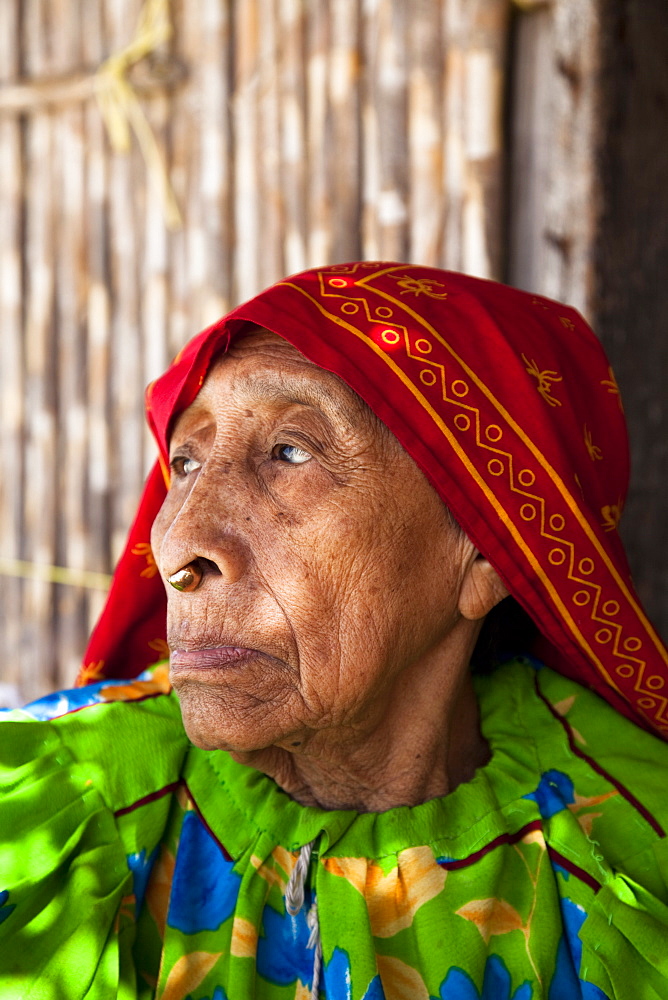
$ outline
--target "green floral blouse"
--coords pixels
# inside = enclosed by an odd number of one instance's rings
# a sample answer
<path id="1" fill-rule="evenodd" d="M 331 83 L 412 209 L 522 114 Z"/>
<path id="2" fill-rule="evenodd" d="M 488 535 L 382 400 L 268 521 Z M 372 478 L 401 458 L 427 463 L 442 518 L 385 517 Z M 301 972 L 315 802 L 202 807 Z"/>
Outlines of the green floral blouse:
<path id="1" fill-rule="evenodd" d="M 233 762 L 224 751 L 204 752 L 189 745 L 163 664 L 132 682 L 104 682 L 51 696 L 21 710 L 0 714 L 0 996 L 25 1000 L 145 1000 L 305 1000 L 312 994 L 314 966 L 319 996 L 335 1000 L 613 1000 L 668 999 L 668 852 L 664 830 L 668 823 L 668 746 L 625 720 L 595 695 L 537 664 L 517 659 L 477 682 L 483 732 L 491 748 L 490 762 L 445 798 L 372 815 L 301 807 L 264 775 Z M 300 912 L 288 913 L 284 893 L 306 844 L 312 844 Z"/>

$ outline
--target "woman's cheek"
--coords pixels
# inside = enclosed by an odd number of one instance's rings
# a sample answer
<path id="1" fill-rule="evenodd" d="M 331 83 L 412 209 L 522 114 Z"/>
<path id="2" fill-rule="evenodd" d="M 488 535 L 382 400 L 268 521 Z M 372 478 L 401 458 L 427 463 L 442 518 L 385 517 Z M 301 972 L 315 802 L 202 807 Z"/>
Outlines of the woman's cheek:
<path id="1" fill-rule="evenodd" d="M 336 488 L 336 483 L 331 475 L 313 459 L 304 465 L 292 466 L 287 463 L 273 462 L 273 466 L 287 466 L 287 468 L 270 468 L 264 475 L 264 485 L 269 491 L 273 501 L 283 517 L 288 517 L 291 523 L 298 524 L 319 514 L 322 507 L 331 497 Z"/>

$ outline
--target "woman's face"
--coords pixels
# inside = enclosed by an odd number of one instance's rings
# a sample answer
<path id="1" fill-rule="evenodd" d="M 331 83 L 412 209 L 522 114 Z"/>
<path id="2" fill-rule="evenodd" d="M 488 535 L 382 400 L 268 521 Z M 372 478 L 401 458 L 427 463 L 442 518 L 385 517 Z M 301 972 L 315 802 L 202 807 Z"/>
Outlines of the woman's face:
<path id="1" fill-rule="evenodd" d="M 229 352 L 213 366 L 195 402 L 177 419 L 169 445 L 173 481 L 152 532 L 152 547 L 164 579 L 197 558 L 205 575 L 196 591 L 179 593 L 167 584 L 172 681 L 179 695 L 186 731 L 196 745 L 246 751 L 277 745 L 288 748 L 305 745 L 315 732 L 359 732 L 379 724 L 400 683 L 410 698 L 411 684 L 459 620 L 458 588 L 474 551 L 416 465 L 364 403 L 340 379 L 309 362 L 293 347 L 268 331 L 256 331 L 234 342 Z"/>

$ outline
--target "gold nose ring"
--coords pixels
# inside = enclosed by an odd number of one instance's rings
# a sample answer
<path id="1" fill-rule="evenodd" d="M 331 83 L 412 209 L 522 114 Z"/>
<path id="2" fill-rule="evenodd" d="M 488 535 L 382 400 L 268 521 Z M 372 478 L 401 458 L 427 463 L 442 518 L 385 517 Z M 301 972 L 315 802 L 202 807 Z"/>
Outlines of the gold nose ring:
<path id="1" fill-rule="evenodd" d="M 192 562 L 167 578 L 167 582 L 178 591 L 183 592 L 191 592 L 197 589 L 201 582 L 203 577 L 202 571 L 195 562 Z"/>

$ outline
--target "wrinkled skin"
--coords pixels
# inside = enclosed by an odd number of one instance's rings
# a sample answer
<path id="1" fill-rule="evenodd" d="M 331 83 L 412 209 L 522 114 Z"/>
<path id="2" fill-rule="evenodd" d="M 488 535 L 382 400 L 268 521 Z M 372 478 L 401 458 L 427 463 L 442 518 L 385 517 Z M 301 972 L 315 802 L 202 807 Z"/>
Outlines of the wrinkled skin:
<path id="1" fill-rule="evenodd" d="M 255 331 L 239 339 L 212 368 L 195 402 L 176 419 L 170 442 L 172 484 L 153 529 L 152 546 L 164 580 L 195 559 L 204 576 L 197 590 L 179 593 L 166 583 L 171 670 L 188 736 L 198 747 L 228 749 L 236 758 L 269 774 L 293 797 L 306 804 L 377 811 L 445 794 L 488 759 L 467 666 L 484 614 L 506 594 L 493 569 L 459 529 L 415 463 L 357 395 L 336 376 L 316 367 L 285 341 L 266 331 Z"/>

